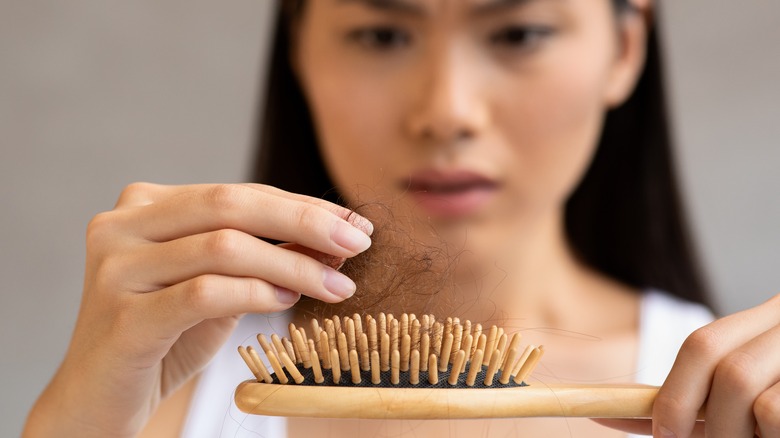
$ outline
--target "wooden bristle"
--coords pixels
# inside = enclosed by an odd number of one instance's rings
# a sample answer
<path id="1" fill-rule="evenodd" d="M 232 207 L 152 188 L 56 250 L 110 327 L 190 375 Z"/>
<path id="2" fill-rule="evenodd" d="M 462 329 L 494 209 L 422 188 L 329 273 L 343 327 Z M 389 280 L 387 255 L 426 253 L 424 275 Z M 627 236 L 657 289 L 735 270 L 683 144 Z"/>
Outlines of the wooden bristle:
<path id="1" fill-rule="evenodd" d="M 513 367 L 512 371 L 512 375 L 518 376 L 520 370 L 527 360 L 528 358 L 535 348 L 535 345 L 528 345 L 518 359 Z M 518 383 L 520 382 L 517 379 L 514 380 Z"/>
<path id="2" fill-rule="evenodd" d="M 349 370 L 349 350 L 347 346 L 347 341 L 346 334 L 342 332 L 338 336 L 337 348 L 339 355 L 339 359 L 342 371 L 346 371 Z"/>
<path id="3" fill-rule="evenodd" d="M 339 353 L 337 349 L 334 349 L 330 351 L 331 362 L 332 368 L 331 370 L 334 384 L 339 384 L 341 377 L 341 368 L 339 356 Z"/>
<path id="4" fill-rule="evenodd" d="M 410 373 L 409 382 L 411 385 L 415 385 L 419 384 L 420 362 L 420 352 L 416 349 L 412 351 L 410 359 L 411 363 L 410 366 Z"/>
<path id="5" fill-rule="evenodd" d="M 494 378 L 499 366 L 500 362 L 500 353 L 496 349 L 491 356 L 490 362 L 488 368 L 485 378 L 483 382 L 485 386 L 492 386 Z"/>
<path id="6" fill-rule="evenodd" d="M 320 321 L 313 319 L 304 324 L 311 332 L 292 323 L 288 325 L 289 337 L 257 335 L 257 340 L 266 357 L 262 358 L 254 346 L 240 346 L 238 352 L 258 383 L 271 384 L 306 384 L 336 385 L 349 384 L 358 386 L 381 385 L 453 387 L 474 386 L 478 378 L 484 386 L 523 386 L 544 352 L 543 348 L 530 345 L 524 348 L 520 346 L 521 334 L 515 333 L 510 336 L 501 328 L 494 325 L 484 332 L 482 325 L 452 317 L 437 321 L 433 315 L 423 313 L 419 319 L 414 314 L 401 314 L 397 318 L 390 314 L 381 313 L 375 318 L 369 315 L 335 316 Z M 340 379 L 345 372 L 350 375 L 349 379 Z"/>
<path id="7" fill-rule="evenodd" d="M 372 351 L 378 351 L 379 348 L 378 343 L 377 324 L 376 320 L 372 318 L 369 323 L 368 334 L 369 349 Z"/>
<path id="8" fill-rule="evenodd" d="M 306 369 L 311 368 L 311 363 L 309 351 L 308 346 L 301 335 L 300 331 L 296 330 L 293 333 L 293 343 L 296 351 L 296 355 L 300 357 L 300 361 Z"/>
<path id="9" fill-rule="evenodd" d="M 507 343 L 507 338 L 506 334 L 501 333 L 499 336 L 496 348 L 496 350 L 499 354 L 499 367 L 504 363 L 505 358 Z"/>
<path id="10" fill-rule="evenodd" d="M 358 347 L 359 354 L 360 358 L 361 368 L 364 372 L 370 370 L 370 365 L 368 341 L 367 335 L 365 333 L 361 333 L 359 338 Z"/>
<path id="11" fill-rule="evenodd" d="M 353 319 L 345 319 L 346 323 L 346 334 L 347 346 L 348 350 L 356 350 L 357 346 L 356 330 Z"/>
<path id="12" fill-rule="evenodd" d="M 446 371 L 448 366 L 453 344 L 453 336 L 451 332 L 445 335 L 444 343 L 439 356 L 439 371 L 443 372 Z"/>
<path id="13" fill-rule="evenodd" d="M 265 365 L 257 352 L 254 348 L 250 346 L 246 349 L 253 363 L 257 369 L 259 375 L 258 380 L 262 380 L 267 383 L 272 383 L 273 379 L 267 369 Z"/>
<path id="14" fill-rule="evenodd" d="M 327 336 L 328 342 L 327 349 L 329 355 L 330 351 L 337 348 L 336 344 L 337 340 L 334 323 L 331 319 L 325 319 L 325 331 Z"/>
<path id="15" fill-rule="evenodd" d="M 291 376 L 295 382 L 299 384 L 303 382 L 304 379 L 302 375 L 295 365 L 293 361 L 286 352 L 280 352 L 280 358 L 282 363 L 287 371 Z"/>
<path id="16" fill-rule="evenodd" d="M 238 351 L 240 355 L 258 381 L 263 380 L 259 373 L 259 371 L 257 367 L 244 346 L 239 346 Z"/>
<path id="17" fill-rule="evenodd" d="M 372 383 L 378 385 L 381 381 L 381 375 L 379 353 L 374 349 L 371 353 L 370 359 L 371 363 Z"/>
<path id="18" fill-rule="evenodd" d="M 322 369 L 331 369 L 330 353 L 328 336 L 327 332 L 324 330 L 320 332 L 320 337 L 319 354 L 322 358 Z"/>
<path id="19" fill-rule="evenodd" d="M 438 382 L 438 372 L 437 357 L 435 354 L 431 354 L 428 361 L 428 367 L 429 383 L 432 385 L 436 385 Z"/>
<path id="20" fill-rule="evenodd" d="M 411 322 L 411 344 L 412 348 L 419 348 L 421 332 L 420 333 L 421 326 L 419 320 L 416 319 Z"/>
<path id="21" fill-rule="evenodd" d="M 343 332 L 343 331 L 340 318 L 336 315 L 335 314 L 332 318 L 334 326 L 334 328 L 336 336 L 337 336 Z"/>
<path id="22" fill-rule="evenodd" d="M 524 381 L 532 371 L 538 363 L 543 353 L 543 347 L 540 346 L 534 349 L 529 356 L 525 363 L 521 368 L 516 377 L 516 379 L 520 381 Z"/>
<path id="23" fill-rule="evenodd" d="M 349 363 L 351 374 L 352 379 L 352 383 L 357 385 L 361 383 L 360 365 L 359 362 L 358 355 L 356 350 L 350 350 L 349 355 Z"/>
<path id="24" fill-rule="evenodd" d="M 461 368 L 461 372 L 465 371 L 465 367 L 467 362 L 471 360 L 471 355 L 470 353 L 472 349 L 471 347 L 473 342 L 473 337 L 469 333 L 465 338 L 459 351 L 464 351 L 465 356 L 465 360 Z"/>
<path id="25" fill-rule="evenodd" d="M 400 355 L 398 350 L 393 350 L 391 357 L 391 364 L 390 368 L 391 374 L 391 383 L 394 385 L 398 385 L 400 382 L 400 377 L 399 373 L 400 369 Z"/>
<path id="26" fill-rule="evenodd" d="M 483 365 L 489 365 L 490 361 L 495 350 L 497 334 L 498 330 L 494 324 L 491 328 L 487 337 L 487 341 L 484 349 L 485 353 L 483 361 Z"/>
<path id="27" fill-rule="evenodd" d="M 465 361 L 465 351 L 459 350 L 453 363 L 453 367 L 448 380 L 448 383 L 453 386 L 458 383 L 458 379 L 460 375 L 460 371 L 462 368 Z"/>
<path id="28" fill-rule="evenodd" d="M 517 349 L 513 348 L 508 352 L 506 360 L 500 369 L 501 374 L 499 380 L 500 383 L 505 385 L 509 383 L 511 376 L 512 366 L 517 358 L 518 354 Z"/>
<path id="29" fill-rule="evenodd" d="M 359 314 L 355 313 L 352 318 L 355 328 L 356 336 L 358 337 L 364 332 L 361 318 Z"/>
<path id="30" fill-rule="evenodd" d="M 461 349 L 462 338 L 463 334 L 463 327 L 459 323 L 455 323 L 453 327 L 453 342 L 449 362 L 454 364 L 454 362 L 458 353 Z"/>
<path id="31" fill-rule="evenodd" d="M 385 372 L 390 369 L 390 337 L 387 333 L 383 333 L 381 340 L 380 361 L 381 371 Z"/>
<path id="32" fill-rule="evenodd" d="M 430 337 L 428 332 L 424 332 L 421 338 L 420 351 L 420 355 L 423 359 L 421 363 L 421 371 L 426 372 L 428 371 L 428 361 L 425 359 L 429 356 L 430 344 Z"/>
<path id="33" fill-rule="evenodd" d="M 433 324 L 433 333 L 431 337 L 431 343 L 432 353 L 438 356 L 440 355 L 443 338 L 443 326 L 437 322 Z"/>
<path id="34" fill-rule="evenodd" d="M 312 366 L 314 377 L 315 383 L 321 384 L 325 381 L 320 364 L 319 357 L 316 350 L 312 349 L 310 353 L 311 358 L 313 366 Z"/>
<path id="35" fill-rule="evenodd" d="M 477 374 L 482 370 L 482 364 L 483 352 L 481 349 L 477 349 L 469 366 L 469 370 L 466 381 L 467 386 L 474 386 L 476 379 Z"/>
<path id="36" fill-rule="evenodd" d="M 401 342 L 400 359 L 400 371 L 405 372 L 409 371 L 410 364 L 411 346 L 411 338 L 409 334 L 405 334 L 402 338 Z"/>

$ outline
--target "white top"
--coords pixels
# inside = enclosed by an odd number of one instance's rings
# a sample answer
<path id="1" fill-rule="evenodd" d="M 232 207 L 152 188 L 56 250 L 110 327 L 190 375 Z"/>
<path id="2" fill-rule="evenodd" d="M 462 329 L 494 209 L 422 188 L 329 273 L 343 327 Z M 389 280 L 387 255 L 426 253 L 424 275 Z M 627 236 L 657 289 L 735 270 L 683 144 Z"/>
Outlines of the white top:
<path id="1" fill-rule="evenodd" d="M 234 333 L 212 360 L 201 376 L 192 400 L 188 416 L 181 436 L 186 438 L 245 437 L 286 437 L 286 423 L 283 417 L 267 417 L 245 414 L 238 410 L 233 400 L 235 387 L 242 381 L 253 377 L 236 350 L 239 345 L 250 345 L 256 343 L 255 337 L 256 333 L 286 333 L 289 320 L 284 314 L 269 315 L 247 315 L 242 319 Z M 651 290 L 643 295 L 640 318 L 638 367 L 635 382 L 656 385 L 662 384 L 672 365 L 681 344 L 691 332 L 713 320 L 713 314 L 703 306 L 680 300 L 663 293 Z"/>

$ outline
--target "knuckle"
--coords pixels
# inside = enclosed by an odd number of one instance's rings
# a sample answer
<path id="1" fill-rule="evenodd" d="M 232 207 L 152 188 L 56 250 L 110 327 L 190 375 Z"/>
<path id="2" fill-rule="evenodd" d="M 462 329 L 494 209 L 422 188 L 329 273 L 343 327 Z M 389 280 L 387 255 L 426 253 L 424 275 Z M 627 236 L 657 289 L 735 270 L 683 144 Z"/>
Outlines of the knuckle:
<path id="1" fill-rule="evenodd" d="M 753 413 L 761 426 L 769 426 L 773 429 L 780 429 L 780 392 L 770 390 L 761 393 L 754 403 L 753 408 Z"/>
<path id="2" fill-rule="evenodd" d="M 761 374 L 757 368 L 755 358 L 746 353 L 740 351 L 736 351 L 729 354 L 716 366 L 714 378 L 716 383 L 727 385 L 736 392 L 741 393 L 747 393 L 755 391 L 760 383 Z"/>
<path id="3" fill-rule="evenodd" d="M 231 212 L 243 206 L 246 201 L 246 192 L 245 188 L 239 185 L 229 184 L 217 184 L 209 189 L 206 194 L 206 202 L 213 208 L 216 213 L 222 214 Z"/>
<path id="4" fill-rule="evenodd" d="M 722 339 L 722 335 L 716 330 L 708 326 L 695 330 L 684 342 L 681 351 L 686 351 L 697 357 L 715 357 L 720 353 L 723 344 Z"/>
<path id="5" fill-rule="evenodd" d="M 117 218 L 113 211 L 109 211 L 96 214 L 88 223 L 86 231 L 86 242 L 88 251 L 102 246 L 109 240 L 105 238 L 110 234 L 113 233 L 117 224 Z"/>
<path id="6" fill-rule="evenodd" d="M 263 311 L 266 311 L 274 305 L 275 301 L 269 298 L 269 285 L 261 280 L 252 278 L 247 278 L 245 281 L 246 294 L 244 299 L 248 309 Z"/>
<path id="7" fill-rule="evenodd" d="M 299 230 L 315 230 L 323 221 L 320 215 L 321 210 L 319 207 L 306 203 L 300 203 L 293 213 L 294 218 L 293 222 Z"/>
<path id="8" fill-rule="evenodd" d="M 210 256 L 214 257 L 218 260 L 233 260 L 240 257 L 242 242 L 242 232 L 230 229 L 224 229 L 209 233 L 206 238 L 204 244 L 204 252 Z"/>
<path id="9" fill-rule="evenodd" d="M 286 272 L 288 277 L 298 281 L 314 279 L 316 274 L 311 262 L 302 256 L 294 256 L 290 262 L 285 264 Z"/>
<path id="10" fill-rule="evenodd" d="M 218 277 L 211 275 L 201 275 L 190 280 L 183 297 L 184 301 L 183 305 L 185 308 L 195 310 L 208 308 L 211 304 L 216 290 L 218 290 Z"/>
<path id="11" fill-rule="evenodd" d="M 154 184 L 143 182 L 135 182 L 126 186 L 121 192 L 117 202 L 117 206 L 120 206 L 124 204 L 129 204 L 136 203 L 148 200 L 153 190 L 157 186 Z"/>
<path id="12" fill-rule="evenodd" d="M 654 417 L 658 415 L 666 418 L 677 415 L 678 413 L 683 412 L 686 407 L 681 400 L 662 390 L 660 391 L 655 400 L 653 406 Z"/>

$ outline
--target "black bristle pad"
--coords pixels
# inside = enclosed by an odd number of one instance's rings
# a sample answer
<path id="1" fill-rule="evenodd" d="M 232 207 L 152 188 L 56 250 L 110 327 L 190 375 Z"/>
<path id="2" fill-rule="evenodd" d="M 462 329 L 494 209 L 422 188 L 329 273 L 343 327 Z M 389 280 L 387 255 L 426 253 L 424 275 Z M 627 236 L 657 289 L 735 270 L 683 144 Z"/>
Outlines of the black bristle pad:
<path id="1" fill-rule="evenodd" d="M 350 371 L 342 371 L 340 384 L 334 384 L 330 370 L 323 369 L 324 382 L 319 384 L 314 381 L 314 375 L 311 368 L 305 368 L 298 363 L 297 368 L 304 377 L 304 381 L 299 385 L 321 386 L 379 387 L 398 388 L 469 388 L 473 389 L 486 388 L 504 388 L 529 386 L 524 382 L 517 384 L 511 378 L 507 384 L 499 383 L 500 372 L 496 373 L 493 384 L 489 386 L 484 385 L 483 381 L 487 372 L 487 366 L 482 366 L 477 375 L 473 386 L 465 385 L 468 371 L 461 373 L 456 385 L 450 385 L 447 380 L 453 365 L 448 365 L 448 370 L 444 372 L 438 371 L 439 382 L 434 385 L 428 382 L 428 372 L 419 371 L 419 382 L 416 386 L 409 383 L 410 372 L 400 372 L 400 381 L 398 385 L 393 385 L 390 381 L 391 371 L 380 372 L 380 383 L 374 385 L 371 381 L 371 371 L 360 371 L 361 383 L 357 384 L 352 383 Z M 280 383 L 273 373 L 272 378 L 276 384 Z M 295 385 L 291 380 L 288 384 Z"/>

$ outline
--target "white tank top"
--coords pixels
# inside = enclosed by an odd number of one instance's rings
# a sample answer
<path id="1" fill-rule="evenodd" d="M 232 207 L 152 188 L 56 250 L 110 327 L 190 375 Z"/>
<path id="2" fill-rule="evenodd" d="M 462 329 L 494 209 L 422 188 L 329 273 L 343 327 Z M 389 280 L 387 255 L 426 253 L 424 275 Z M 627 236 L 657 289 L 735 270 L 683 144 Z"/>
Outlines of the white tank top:
<path id="1" fill-rule="evenodd" d="M 289 320 L 285 313 L 269 315 L 248 315 L 243 318 L 230 338 L 211 361 L 200 377 L 181 436 L 185 438 L 243 438 L 247 437 L 280 438 L 286 437 L 286 420 L 281 417 L 267 417 L 245 414 L 238 409 L 233 400 L 235 387 L 242 381 L 253 377 L 237 352 L 237 346 L 256 344 L 255 335 L 259 333 L 286 333 Z M 662 384 L 672 365 L 682 343 L 691 332 L 713 320 L 713 314 L 703 306 L 683 301 L 652 289 L 643 295 L 640 314 L 638 366 L 635 382 L 640 383 L 658 385 Z"/>

